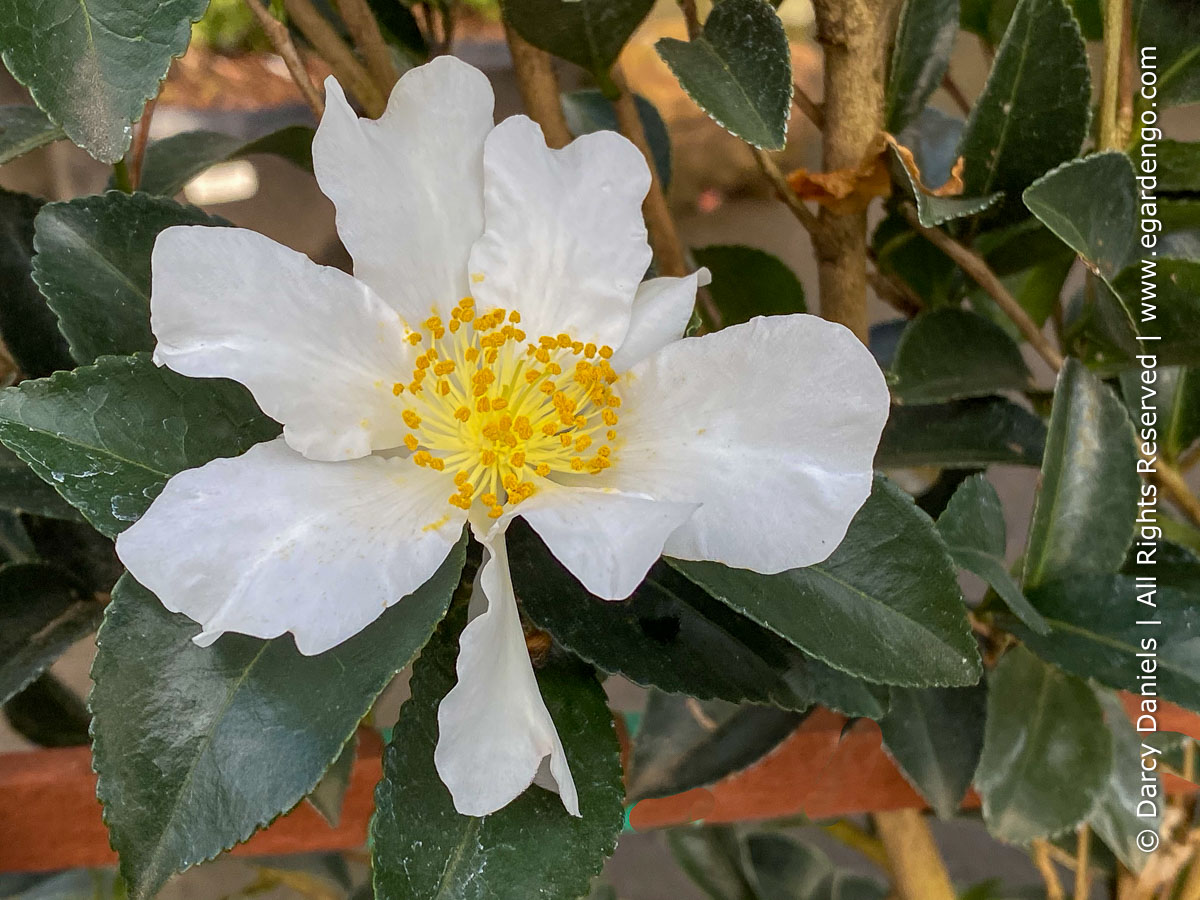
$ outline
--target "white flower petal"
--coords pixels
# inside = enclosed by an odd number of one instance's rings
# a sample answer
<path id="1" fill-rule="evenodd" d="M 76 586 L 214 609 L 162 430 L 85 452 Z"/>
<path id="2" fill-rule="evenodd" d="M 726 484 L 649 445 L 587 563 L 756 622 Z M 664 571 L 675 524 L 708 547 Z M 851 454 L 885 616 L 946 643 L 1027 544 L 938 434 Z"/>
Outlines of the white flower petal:
<path id="1" fill-rule="evenodd" d="M 579 816 L 578 797 L 560 739 L 539 690 L 527 650 L 511 582 L 503 533 L 487 543 L 489 555 L 479 580 L 488 601 L 487 611 L 470 622 L 461 636 L 457 666 L 458 682 L 442 701 L 438 711 L 439 732 L 434 761 L 440 778 L 450 791 L 458 813 L 483 817 L 505 806 L 529 787 L 547 755 L 564 806 L 572 815 Z"/>
<path id="2" fill-rule="evenodd" d="M 692 274 L 683 278 L 661 277 L 648 280 L 639 285 L 633 303 L 628 334 L 611 359 L 612 366 L 618 372 L 623 372 L 670 343 L 680 339 L 684 334 L 693 312 L 697 288 L 710 283 L 711 277 L 707 268 L 701 268 Z"/>
<path id="3" fill-rule="evenodd" d="M 873 459 L 890 401 L 884 379 L 869 351 L 846 328 L 806 314 L 759 318 L 703 337 L 672 343 L 630 371 L 621 384 L 622 405 L 614 466 L 596 478 L 605 485 L 670 500 L 700 502 L 702 507 L 668 539 L 663 553 L 680 558 L 709 560 L 766 573 L 814 564 L 828 557 L 844 536 L 850 521 L 870 493 Z"/>
<path id="4" fill-rule="evenodd" d="M 313 168 L 322 190 L 336 205 L 339 236 L 354 260 L 355 274 L 414 324 L 427 318 L 435 305 L 445 312 L 470 291 L 466 264 L 470 247 L 483 231 L 483 141 L 493 125 L 493 94 L 486 75 L 452 56 L 440 56 L 428 64 L 409 70 L 395 85 L 384 114 L 378 120 L 360 119 L 348 105 L 341 88 L 331 76 L 326 81 L 326 110 L 313 142 Z"/>
<path id="5" fill-rule="evenodd" d="M 522 516 L 543 539 L 554 556 L 574 574 L 589 592 L 603 599 L 620 600 L 632 594 L 661 553 L 668 537 L 696 511 L 700 504 L 663 501 L 644 496 L 603 489 L 554 486 L 547 482 L 532 497 L 513 508 L 513 514 Z"/>
<path id="6" fill-rule="evenodd" d="M 248 387 L 264 412 L 285 425 L 284 435 L 291 447 L 313 459 L 349 459 L 400 445 L 406 430 L 398 412 L 392 384 L 411 375 L 413 352 L 398 316 L 365 285 L 339 270 L 317 265 L 303 255 L 246 229 L 176 225 L 161 232 L 152 253 L 151 325 L 158 340 L 154 361 L 188 376 L 232 378 Z"/>
<path id="7" fill-rule="evenodd" d="M 497 306 L 520 310 L 523 330 L 533 339 L 566 332 L 576 340 L 618 347 L 627 332 L 633 296 L 652 258 L 640 207 L 651 180 L 643 155 L 628 141 L 610 130 L 584 135 L 560 151 L 547 148 L 540 127 L 524 116 L 514 116 L 499 124 L 487 138 L 484 154 L 484 197 L 486 230 L 471 252 L 472 291 L 482 310 Z"/>
<path id="8" fill-rule="evenodd" d="M 226 630 L 268 639 L 291 631 L 301 652 L 310 656 L 324 651 L 358 633 L 390 606 L 420 587 L 436 570 L 460 536 L 466 516 L 445 503 L 453 488 L 449 478 L 400 459 L 369 458 L 335 463 L 311 461 L 294 452 L 281 439 L 254 446 L 241 457 L 217 460 L 174 476 L 140 520 L 117 537 L 117 554 L 138 581 L 155 593 L 169 610 L 186 614 L 204 627 L 196 641 L 204 647 Z"/>

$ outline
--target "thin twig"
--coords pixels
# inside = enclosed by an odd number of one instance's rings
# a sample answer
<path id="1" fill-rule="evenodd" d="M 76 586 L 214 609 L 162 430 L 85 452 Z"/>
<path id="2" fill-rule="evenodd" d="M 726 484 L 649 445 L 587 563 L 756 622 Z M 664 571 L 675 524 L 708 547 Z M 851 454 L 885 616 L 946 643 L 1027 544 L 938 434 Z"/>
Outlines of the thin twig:
<path id="1" fill-rule="evenodd" d="M 1195 526 L 1200 527 L 1200 501 L 1191 491 L 1178 469 L 1159 459 L 1155 472 L 1147 475 L 1147 480 L 1154 484 L 1186 517 Z"/>
<path id="2" fill-rule="evenodd" d="M 797 106 L 819 130 L 824 128 L 824 112 L 822 106 L 814 101 L 797 82 L 793 82 L 793 100 Z"/>
<path id="3" fill-rule="evenodd" d="M 337 0 L 337 7 L 347 28 L 366 63 L 367 70 L 383 94 L 388 95 L 400 77 L 375 17 L 365 0 Z"/>
<path id="4" fill-rule="evenodd" d="M 948 70 L 943 77 L 941 85 L 951 99 L 964 115 L 968 115 L 971 110 L 971 104 Z"/>
<path id="5" fill-rule="evenodd" d="M 137 190 L 140 184 L 144 157 L 149 141 L 149 132 L 157 98 L 153 98 L 146 103 L 141 119 L 139 119 L 128 156 L 129 160 L 129 172 L 132 189 Z"/>
<path id="6" fill-rule="evenodd" d="M 700 36 L 702 29 L 695 0 L 678 0 L 679 6 L 684 16 L 689 40 L 694 40 Z"/>
<path id="7" fill-rule="evenodd" d="M 509 24 L 505 23 L 505 35 L 513 59 L 514 71 L 526 113 L 541 126 L 548 145 L 555 148 L 564 147 L 573 139 L 562 108 L 557 79 L 549 55 L 525 41 Z"/>
<path id="8" fill-rule="evenodd" d="M 320 120 L 324 113 L 324 101 L 320 92 L 312 82 L 296 47 L 286 27 L 267 11 L 259 0 L 244 0 L 255 16 L 276 52 L 284 62 L 289 74 L 316 118 Z"/>
<path id="9" fill-rule="evenodd" d="M 805 229 L 815 237 L 820 229 L 817 218 L 791 188 L 782 172 L 767 152 L 757 148 L 751 147 L 756 161 L 761 171 L 770 183 L 779 199 L 785 204 Z"/>
<path id="10" fill-rule="evenodd" d="M 1118 83 L 1119 96 L 1116 120 L 1116 132 L 1122 148 L 1128 146 L 1131 138 L 1133 125 L 1134 81 L 1133 16 L 1132 12 L 1133 0 L 1123 0 L 1123 21 L 1121 55 Z"/>
<path id="11" fill-rule="evenodd" d="M 1101 97 L 1098 145 L 1100 149 L 1114 149 L 1120 147 L 1117 123 L 1117 117 L 1119 108 L 1121 53 L 1123 41 L 1124 20 L 1122 0 L 1106 0 L 1103 33 L 1103 87 Z"/>
<path id="12" fill-rule="evenodd" d="M 1049 855 L 1047 843 L 1043 840 L 1037 840 L 1032 843 L 1031 854 L 1033 861 L 1045 884 L 1047 900 L 1064 900 L 1064 892 Z"/>
<path id="13" fill-rule="evenodd" d="M 618 64 L 611 70 L 611 77 L 620 92 L 613 104 L 619 131 L 639 149 L 645 158 L 651 177 L 651 184 L 643 204 L 643 212 L 659 272 L 663 275 L 681 277 L 687 274 L 688 268 L 683 247 L 668 204 L 636 103 Z"/>
<path id="14" fill-rule="evenodd" d="M 310 0 L 284 0 L 284 5 L 291 20 L 330 67 L 341 85 L 355 97 L 370 117 L 378 119 L 386 107 L 386 97 L 375 83 L 367 69 L 357 60 L 350 48 Z"/>
<path id="15" fill-rule="evenodd" d="M 1015 325 L 1029 343 L 1056 373 L 1061 369 L 1064 362 L 1062 356 L 1006 288 L 983 258 L 938 228 L 927 227 L 920 222 L 916 211 L 910 203 L 903 206 L 904 215 L 912 226 L 952 260 L 990 296 L 1001 310 Z"/>
<path id="16" fill-rule="evenodd" d="M 1186 451 L 1180 455 L 1176 463 L 1178 470 L 1182 472 L 1186 472 L 1200 460 L 1200 444 L 1195 444 L 1190 450 Z"/>
<path id="17" fill-rule="evenodd" d="M 844 845 L 856 851 L 886 871 L 890 865 L 885 847 L 882 842 L 860 826 L 847 819 L 839 819 L 820 826 L 827 834 Z"/>
<path id="18" fill-rule="evenodd" d="M 914 808 L 875 813 L 873 818 L 879 838 L 887 853 L 892 884 L 902 900 L 954 900 L 955 894 L 940 853 L 922 813 Z"/>
<path id="19" fill-rule="evenodd" d="M 1090 845 L 1091 829 L 1085 822 L 1078 828 L 1074 872 L 1074 900 L 1088 900 L 1091 885 L 1090 872 Z"/>

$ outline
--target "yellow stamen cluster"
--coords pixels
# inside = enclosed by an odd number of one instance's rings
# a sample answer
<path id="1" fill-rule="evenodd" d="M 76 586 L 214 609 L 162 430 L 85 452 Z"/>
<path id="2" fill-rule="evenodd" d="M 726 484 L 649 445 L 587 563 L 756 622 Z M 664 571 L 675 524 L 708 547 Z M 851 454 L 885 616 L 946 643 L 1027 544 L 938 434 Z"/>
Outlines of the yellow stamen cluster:
<path id="1" fill-rule="evenodd" d="M 516 505 L 535 493 L 538 481 L 556 472 L 596 474 L 611 466 L 621 401 L 613 388 L 618 378 L 608 361 L 613 353 L 610 347 L 576 341 L 566 334 L 543 336 L 529 343 L 518 312 L 499 309 L 478 313 L 472 297 L 465 297 L 452 311 L 448 323 L 435 314 L 407 337 L 414 346 L 427 345 L 417 357 L 410 382 L 395 382 L 392 393 L 406 404 L 399 415 L 411 430 L 403 439 L 415 465 L 453 472 L 457 491 L 448 498 L 451 505 L 466 510 L 478 499 L 493 519 L 503 515 L 505 505 Z"/>

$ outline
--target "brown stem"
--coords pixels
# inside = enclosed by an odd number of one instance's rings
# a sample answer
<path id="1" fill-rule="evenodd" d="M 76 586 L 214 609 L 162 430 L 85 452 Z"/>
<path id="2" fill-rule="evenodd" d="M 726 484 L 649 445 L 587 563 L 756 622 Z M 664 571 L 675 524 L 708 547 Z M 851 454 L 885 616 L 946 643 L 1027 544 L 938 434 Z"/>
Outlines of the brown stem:
<path id="1" fill-rule="evenodd" d="M 818 40 L 824 48 L 824 92 L 823 169 L 828 172 L 856 167 L 864 159 L 883 124 L 886 54 L 894 27 L 898 0 L 814 0 Z M 865 343 L 867 339 L 867 211 L 841 215 L 823 207 L 818 217 L 822 227 L 814 243 L 819 266 L 821 316 L 849 327 Z"/>
<path id="2" fill-rule="evenodd" d="M 140 184 L 145 153 L 149 140 L 150 127 L 157 100 L 157 98 L 152 98 L 145 105 L 142 117 L 139 119 L 128 156 L 129 172 L 132 190 L 137 190 Z"/>
<path id="3" fill-rule="evenodd" d="M 856 823 L 847 819 L 839 819 L 822 825 L 822 829 L 833 838 L 849 848 L 853 849 L 886 871 L 889 870 L 890 864 L 885 847 L 882 842 Z"/>
<path id="4" fill-rule="evenodd" d="M 1048 844 L 1043 840 L 1037 840 L 1032 843 L 1031 854 L 1033 861 L 1045 884 L 1047 900 L 1064 900 L 1064 894 L 1063 889 L 1050 857 Z"/>
<path id="5" fill-rule="evenodd" d="M 700 36 L 702 30 L 697 7 L 696 0 L 677 0 L 683 15 L 686 23 L 688 39 L 693 40 Z"/>
<path id="6" fill-rule="evenodd" d="M 324 100 L 319 90 L 314 86 L 286 27 L 279 21 L 257 0 L 245 0 L 276 52 L 284 62 L 289 74 L 316 118 L 320 120 L 324 113 Z"/>
<path id="7" fill-rule="evenodd" d="M 1117 129 L 1117 115 L 1119 107 L 1120 56 L 1122 52 L 1124 23 L 1123 10 L 1124 0 L 1106 0 L 1104 12 L 1103 45 L 1103 86 L 1100 104 L 1099 136 L 1098 141 L 1100 150 L 1120 147 Z"/>
<path id="8" fill-rule="evenodd" d="M 793 100 L 798 107 L 818 129 L 824 129 L 824 112 L 822 106 L 813 100 L 798 83 L 793 82 Z"/>
<path id="9" fill-rule="evenodd" d="M 1091 829 L 1085 822 L 1078 828 L 1077 837 L 1074 879 L 1074 900 L 1088 900 L 1090 893 L 1091 883 L 1089 866 L 1090 862 L 1090 845 Z"/>
<path id="10" fill-rule="evenodd" d="M 876 830 L 887 854 L 893 884 L 901 900 L 955 900 L 955 893 L 927 823 L 921 812 L 913 808 L 873 814 Z"/>
<path id="11" fill-rule="evenodd" d="M 548 145 L 555 148 L 565 147 L 572 139 L 561 104 L 557 80 L 549 54 L 529 44 L 509 25 L 505 23 L 505 34 L 512 57 L 519 90 L 526 113 L 541 126 Z"/>
<path id="12" fill-rule="evenodd" d="M 941 85 L 943 89 L 963 114 L 964 116 L 969 114 L 971 110 L 971 104 L 957 83 L 948 70 L 943 77 Z"/>
<path id="13" fill-rule="evenodd" d="M 388 95 L 400 77 L 374 15 L 365 0 L 337 0 L 337 7 L 347 28 L 366 63 L 367 70 L 383 94 Z"/>
<path id="14" fill-rule="evenodd" d="M 1194 525 L 1200 528 L 1200 501 L 1191 491 L 1178 469 L 1160 460 L 1154 473 L 1147 475 L 1147 480 L 1154 484 L 1186 517 Z"/>
<path id="15" fill-rule="evenodd" d="M 910 204 L 906 204 L 903 211 L 906 218 L 914 228 L 949 257 L 990 296 L 1005 315 L 1013 322 L 1024 337 L 1055 372 L 1063 367 L 1063 358 L 1053 344 L 1042 332 L 990 268 L 984 259 L 938 228 L 927 227 L 920 223 L 916 211 Z"/>
<path id="16" fill-rule="evenodd" d="M 1129 146 L 1133 129 L 1134 83 L 1134 58 L 1133 39 L 1132 0 L 1123 0 L 1123 21 L 1121 55 L 1118 83 L 1119 96 L 1116 120 L 1116 132 L 1122 148 Z"/>
<path id="17" fill-rule="evenodd" d="M 634 96 L 629 89 L 619 66 L 613 66 L 611 76 L 619 91 L 614 107 L 619 131 L 641 151 L 650 170 L 651 184 L 643 204 L 643 212 L 649 234 L 649 239 L 661 275 L 681 277 L 689 273 L 683 247 L 663 190 Z"/>
<path id="18" fill-rule="evenodd" d="M 367 69 L 357 60 L 349 47 L 316 8 L 310 0 L 284 0 L 284 5 L 291 20 L 330 67 L 341 85 L 355 97 L 370 117 L 377 118 L 382 114 L 386 106 L 385 96 L 372 79 Z"/>

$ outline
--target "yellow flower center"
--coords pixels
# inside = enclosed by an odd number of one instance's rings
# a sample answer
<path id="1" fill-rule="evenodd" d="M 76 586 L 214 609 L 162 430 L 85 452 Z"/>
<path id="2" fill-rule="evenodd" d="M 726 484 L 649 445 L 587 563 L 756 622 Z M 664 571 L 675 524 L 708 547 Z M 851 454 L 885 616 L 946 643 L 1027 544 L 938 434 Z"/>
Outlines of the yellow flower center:
<path id="1" fill-rule="evenodd" d="M 499 308 L 477 315 L 472 297 L 462 298 L 447 323 L 435 314 L 407 337 L 413 345 L 427 345 L 416 361 L 410 382 L 395 382 L 392 392 L 405 404 L 401 416 L 411 431 L 403 439 L 416 465 L 453 473 L 457 492 L 448 497 L 450 505 L 467 510 L 477 498 L 495 519 L 502 515 L 505 505 L 516 505 L 536 492 L 539 481 L 555 473 L 599 473 L 611 465 L 621 399 L 613 389 L 618 377 L 608 362 L 613 349 L 574 341 L 569 335 L 541 336 L 531 343 L 520 327 L 520 313 Z"/>

